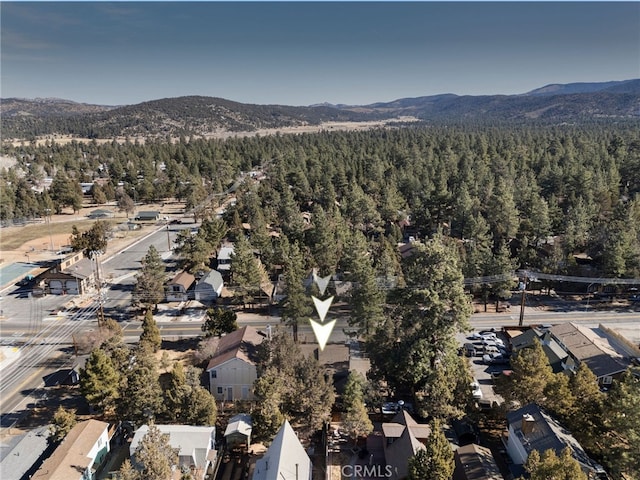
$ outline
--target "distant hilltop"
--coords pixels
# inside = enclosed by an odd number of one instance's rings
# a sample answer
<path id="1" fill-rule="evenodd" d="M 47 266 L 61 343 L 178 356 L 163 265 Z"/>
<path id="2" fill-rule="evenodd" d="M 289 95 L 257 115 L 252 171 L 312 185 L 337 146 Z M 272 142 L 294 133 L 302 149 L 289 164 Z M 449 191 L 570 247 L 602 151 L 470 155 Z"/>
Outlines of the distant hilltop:
<path id="1" fill-rule="evenodd" d="M 154 100 L 133 105 L 117 106 L 95 105 L 54 98 L 21 99 L 17 98 L 2 99 L 0 103 L 1 125 L 4 139 L 23 139 L 54 135 L 67 135 L 85 138 L 97 138 L 171 136 L 205 136 L 214 132 L 252 132 L 261 129 L 272 129 L 323 124 L 327 122 L 360 122 L 412 117 L 424 122 L 544 122 L 548 123 L 581 122 L 607 119 L 640 121 L 640 78 L 631 80 L 593 83 L 550 84 L 523 94 L 513 95 L 461 96 L 452 93 L 401 99 L 364 105 L 334 105 L 325 103 L 308 106 L 262 105 L 240 103 L 221 98 L 201 96 L 187 96 Z"/>

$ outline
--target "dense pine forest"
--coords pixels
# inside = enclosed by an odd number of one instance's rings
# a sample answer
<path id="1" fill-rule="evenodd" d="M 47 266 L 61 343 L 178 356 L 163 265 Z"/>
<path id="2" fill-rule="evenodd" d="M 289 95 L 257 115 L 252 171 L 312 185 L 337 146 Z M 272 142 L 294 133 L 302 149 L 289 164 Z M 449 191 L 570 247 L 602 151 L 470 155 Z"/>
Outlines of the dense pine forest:
<path id="1" fill-rule="evenodd" d="M 185 200 L 190 208 L 197 206 L 212 192 L 224 192 L 239 172 L 264 167 L 268 178 L 259 183 L 248 180 L 240 187 L 236 208 L 226 212 L 230 228 L 234 221 L 252 224 L 254 243 L 268 240 L 268 229 L 277 230 L 308 252 L 306 267 L 317 266 L 325 274 L 336 269 L 342 260 L 348 231 L 360 230 L 369 241 L 379 270 L 387 269 L 391 263 L 380 260 L 393 244 L 406 238 L 427 239 L 437 232 L 458 241 L 466 277 L 496 274 L 522 267 L 553 273 L 577 273 L 574 254 L 586 254 L 596 275 L 612 277 L 640 277 L 640 137 L 635 126 L 596 124 L 585 126 L 474 127 L 468 126 L 385 129 L 357 132 L 332 132 L 222 140 L 182 139 L 176 142 L 115 143 L 85 143 L 3 146 L 3 155 L 19 159 L 16 164 L 0 173 L 0 220 L 42 216 L 47 208 L 80 207 L 79 183 L 103 179 L 92 188 L 96 204 L 121 199 L 124 195 L 143 203 L 172 198 Z M 54 178 L 50 188 L 41 193 L 32 190 L 46 177 Z M 279 265 L 279 259 L 264 252 L 264 260 Z"/>

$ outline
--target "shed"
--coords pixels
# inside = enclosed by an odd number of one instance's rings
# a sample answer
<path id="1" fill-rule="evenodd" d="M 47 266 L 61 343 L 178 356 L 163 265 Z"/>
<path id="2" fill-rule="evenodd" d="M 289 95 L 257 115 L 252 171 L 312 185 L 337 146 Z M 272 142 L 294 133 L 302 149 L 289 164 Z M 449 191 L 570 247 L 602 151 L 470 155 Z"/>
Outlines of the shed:
<path id="1" fill-rule="evenodd" d="M 251 442 L 252 422 L 251 416 L 248 414 L 238 414 L 230 419 L 225 432 L 224 436 L 227 446 L 229 449 L 249 447 Z"/>

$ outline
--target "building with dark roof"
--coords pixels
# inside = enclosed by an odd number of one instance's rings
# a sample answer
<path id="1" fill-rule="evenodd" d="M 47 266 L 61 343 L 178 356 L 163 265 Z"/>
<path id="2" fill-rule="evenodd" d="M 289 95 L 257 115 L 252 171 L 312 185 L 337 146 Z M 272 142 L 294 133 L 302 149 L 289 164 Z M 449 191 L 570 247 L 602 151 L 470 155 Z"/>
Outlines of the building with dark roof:
<path id="1" fill-rule="evenodd" d="M 552 326 L 549 331 L 551 337 L 568 353 L 563 362 L 564 368 L 572 371 L 576 370 L 580 363 L 584 363 L 594 374 L 597 378 L 599 383 L 606 385 L 611 384 L 613 379 L 618 377 L 630 367 L 630 360 L 622 353 L 617 350 L 615 343 L 610 341 L 608 337 L 599 335 L 592 329 L 572 323 L 565 323 Z"/>
<path id="2" fill-rule="evenodd" d="M 565 447 L 570 447 L 572 455 L 579 463 L 582 469 L 587 473 L 595 474 L 593 463 L 577 440 L 563 427 L 536 404 L 532 403 L 507 414 L 508 433 L 507 452 L 515 465 L 523 465 L 532 451 L 537 450 L 540 454 L 549 449 L 554 450 L 558 456 Z"/>
<path id="3" fill-rule="evenodd" d="M 562 372 L 565 368 L 564 361 L 569 355 L 555 339 L 547 332 L 532 328 L 511 339 L 511 346 L 514 353 L 524 348 L 532 347 L 535 340 L 540 341 L 543 350 L 554 373 Z"/>
<path id="4" fill-rule="evenodd" d="M 241 399 L 253 399 L 252 385 L 257 378 L 256 359 L 257 348 L 264 338 L 252 326 L 246 326 L 220 338 L 214 355 L 210 360 L 206 368 L 209 378 L 210 393 L 218 400 L 233 401 Z"/>
<path id="5" fill-rule="evenodd" d="M 425 448 L 424 444 L 431 433 L 431 429 L 429 425 L 417 423 L 406 410 L 402 410 L 394 416 L 391 422 L 382 424 L 382 429 L 384 441 L 383 445 L 386 464 L 392 467 L 392 474 L 389 478 L 393 480 L 398 480 L 406 477 L 408 472 L 408 460 L 420 450 Z"/>
<path id="6" fill-rule="evenodd" d="M 454 453 L 455 467 L 453 476 L 453 480 L 503 480 L 504 478 L 501 473 L 490 449 L 473 443 L 458 448 Z"/>

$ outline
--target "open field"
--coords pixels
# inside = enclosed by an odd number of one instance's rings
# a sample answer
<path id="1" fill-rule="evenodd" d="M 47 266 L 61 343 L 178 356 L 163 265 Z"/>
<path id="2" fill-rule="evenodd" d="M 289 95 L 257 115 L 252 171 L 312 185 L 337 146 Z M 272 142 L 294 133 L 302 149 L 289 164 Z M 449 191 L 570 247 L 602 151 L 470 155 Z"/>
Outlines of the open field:
<path id="1" fill-rule="evenodd" d="M 17 262 L 22 262 L 27 259 L 32 262 L 52 259 L 56 257 L 55 253 L 64 245 L 69 244 L 72 231 L 74 225 L 82 232 L 86 231 L 97 221 L 86 217 L 95 208 L 106 208 L 114 211 L 116 217 L 102 220 L 111 224 L 113 228 L 114 237 L 109 241 L 108 250 L 120 248 L 149 232 L 151 225 L 145 225 L 141 229 L 133 231 L 122 231 L 115 229 L 116 225 L 127 221 L 127 215 L 123 212 L 117 212 L 114 205 L 89 205 L 76 214 L 70 214 L 52 215 L 50 223 L 44 222 L 18 226 L 5 227 L 0 229 L 0 260 L 3 264 Z M 183 210 L 184 204 L 164 204 L 139 205 L 137 210 L 158 210 L 165 214 L 170 215 L 180 214 Z"/>
<path id="2" fill-rule="evenodd" d="M 390 127 L 399 122 L 419 122 L 418 118 L 407 116 L 392 119 L 357 122 L 327 122 L 317 125 L 304 125 L 266 129 L 244 132 L 237 132 L 222 129 L 201 135 L 205 138 L 210 139 L 243 138 L 241 137 L 265 136 L 279 134 L 290 134 L 313 133 L 324 131 L 347 131 L 366 130 L 374 128 Z M 37 138 L 34 144 L 40 146 L 52 141 L 61 145 L 67 144 L 74 141 L 87 143 L 94 142 L 100 144 L 115 141 L 119 143 L 132 142 L 138 142 L 143 145 L 146 137 L 120 137 L 105 139 L 92 139 L 55 134 Z M 31 142 L 23 139 L 8 140 L 15 147 Z M 173 137 L 172 141 L 178 141 L 179 137 Z"/>

